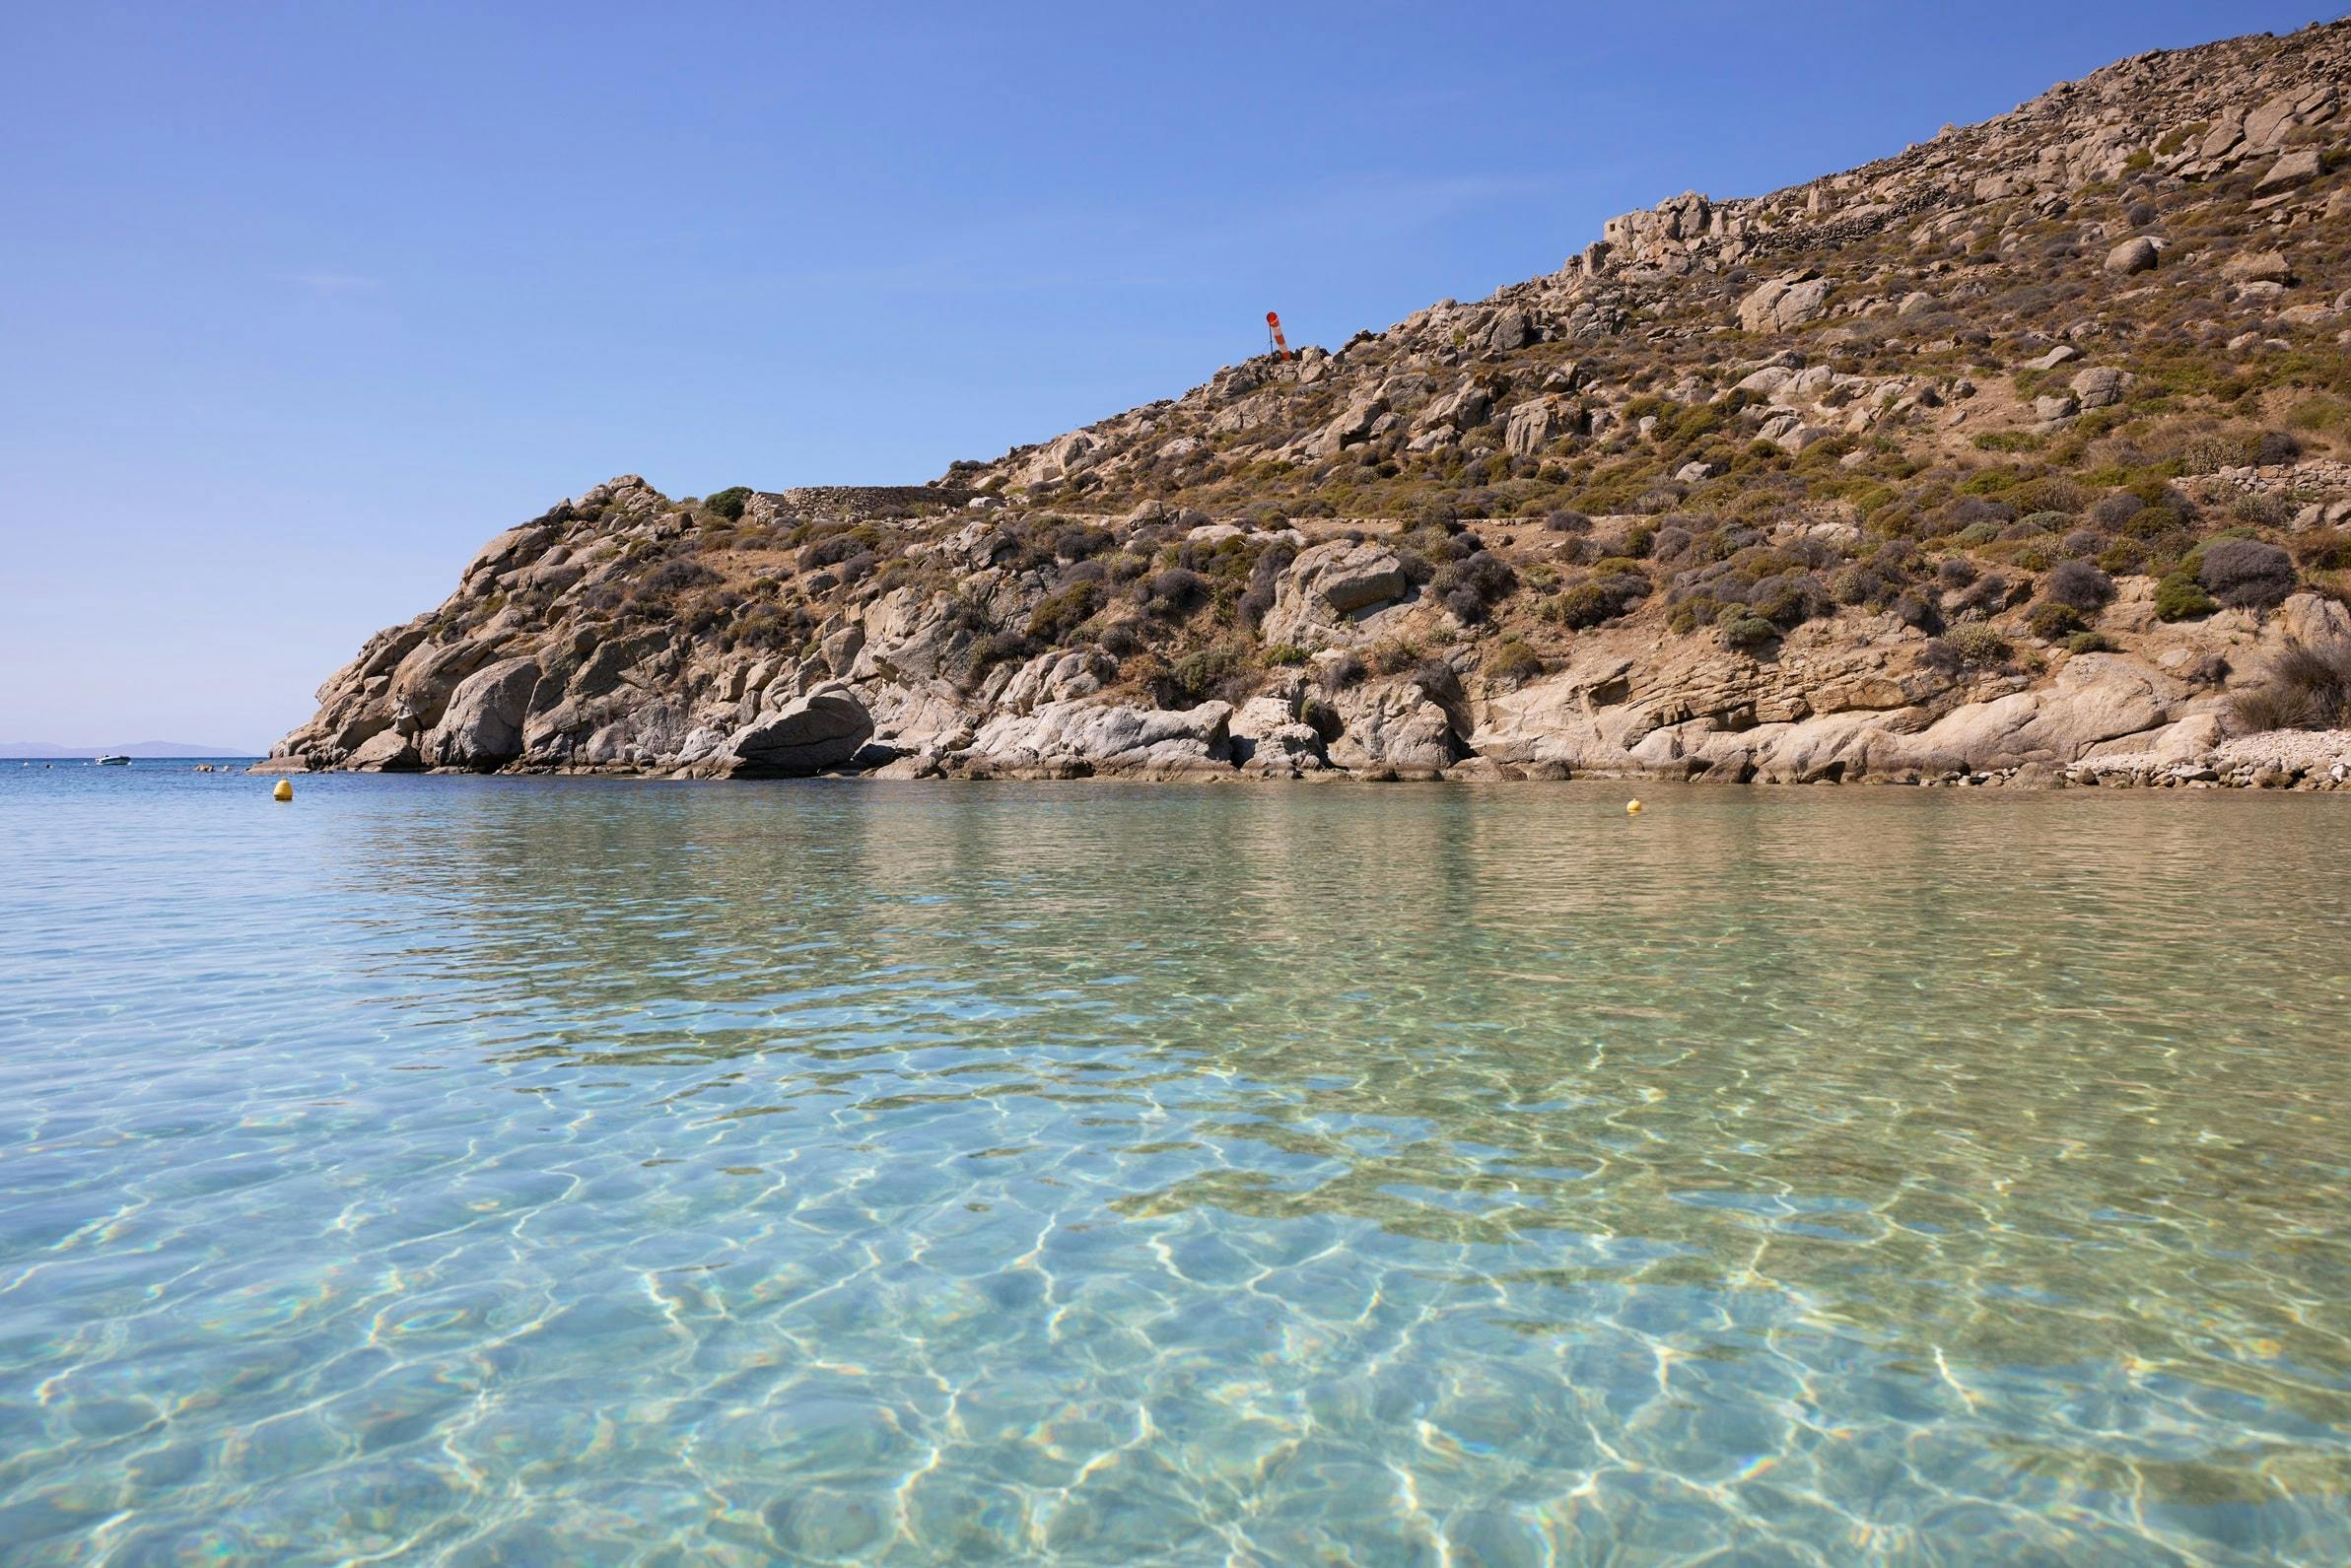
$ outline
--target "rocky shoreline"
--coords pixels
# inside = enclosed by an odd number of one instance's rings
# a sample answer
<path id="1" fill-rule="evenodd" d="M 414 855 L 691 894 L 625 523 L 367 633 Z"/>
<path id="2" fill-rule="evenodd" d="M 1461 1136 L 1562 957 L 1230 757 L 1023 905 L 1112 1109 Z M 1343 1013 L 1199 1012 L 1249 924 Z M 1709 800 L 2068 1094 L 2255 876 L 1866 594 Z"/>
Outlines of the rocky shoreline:
<path id="1" fill-rule="evenodd" d="M 677 630 L 624 637 L 518 602 L 533 582 L 561 584 L 556 609 L 591 601 L 582 589 L 631 569 L 638 545 L 686 526 L 642 481 L 628 475 L 487 546 L 448 606 L 380 636 L 321 691 L 322 713 L 263 767 L 717 778 L 864 775 L 884 779 L 1399 780 L 1544 781 L 1583 778 L 1776 784 L 1872 783 L 1956 786 L 2143 785 L 2341 787 L 2351 773 L 2351 730 L 2229 735 L 2232 675 L 2296 647 L 2351 647 L 2351 610 L 2317 592 L 2294 591 L 2279 604 L 2166 623 L 2145 584 L 2124 587 L 2102 617 L 2101 650 L 2017 654 L 2034 665 L 1955 662 L 1896 615 L 1838 612 L 1795 629 L 1760 656 L 1637 624 L 1590 629 L 1556 669 L 1498 670 L 1490 648 L 1413 652 L 1440 639 L 1451 615 L 1416 582 L 1390 538 L 1361 527 L 1265 530 L 1165 516 L 1152 508 L 1099 527 L 1108 546 L 1168 533 L 1276 560 L 1260 624 L 1296 653 L 1287 665 L 1245 674 L 1246 694 L 1164 705 L 1121 682 L 1119 662 L 1097 649 L 1053 649 L 982 665 L 971 601 L 982 594 L 1032 622 L 1050 598 L 1050 570 L 1005 571 L 1002 522 L 948 514 L 899 523 L 943 585 L 867 595 L 811 626 L 799 657 L 711 646 Z"/>

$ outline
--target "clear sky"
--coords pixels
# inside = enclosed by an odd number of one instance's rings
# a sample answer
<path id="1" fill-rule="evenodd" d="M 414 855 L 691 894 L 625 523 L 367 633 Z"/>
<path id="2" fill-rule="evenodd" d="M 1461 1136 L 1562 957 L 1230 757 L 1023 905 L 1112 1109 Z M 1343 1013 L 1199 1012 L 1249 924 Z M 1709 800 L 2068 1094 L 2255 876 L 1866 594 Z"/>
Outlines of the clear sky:
<path id="1" fill-rule="evenodd" d="M 483 539 L 614 473 L 636 471 L 677 496 L 738 483 L 909 482 L 1190 386 L 1261 346 L 1263 311 L 1279 308 L 1293 344 L 1326 342 L 1556 267 L 1614 215 L 1684 190 L 1751 194 L 1866 162 L 2133 52 L 2321 19 L 2339 6 L 2263 0 L 1986 0 L 1936 4 L 1118 5 L 111 4 L 0 5 L 0 739 L 110 744 L 165 737 L 258 749 L 309 716 L 311 690 L 372 632 L 438 603 Z"/>

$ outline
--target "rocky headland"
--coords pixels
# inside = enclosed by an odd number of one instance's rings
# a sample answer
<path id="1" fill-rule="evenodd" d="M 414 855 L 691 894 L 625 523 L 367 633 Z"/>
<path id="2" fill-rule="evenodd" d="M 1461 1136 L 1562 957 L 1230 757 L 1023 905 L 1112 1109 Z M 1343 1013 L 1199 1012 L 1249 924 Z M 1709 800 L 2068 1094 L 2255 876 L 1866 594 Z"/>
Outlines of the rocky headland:
<path id="1" fill-rule="evenodd" d="M 1448 300 L 1342 345 L 1226 367 L 1194 390 L 913 486 L 666 496 L 634 475 L 611 479 L 490 541 L 440 608 L 372 637 L 267 767 L 780 776 L 855 771 L 887 777 L 1558 778 L 1567 774 L 1735 781 L 2351 786 L 2351 22 L 2136 57 L 1867 167 L 1751 199 L 1684 195 L 1616 220 L 1558 270 L 1468 304 Z"/>

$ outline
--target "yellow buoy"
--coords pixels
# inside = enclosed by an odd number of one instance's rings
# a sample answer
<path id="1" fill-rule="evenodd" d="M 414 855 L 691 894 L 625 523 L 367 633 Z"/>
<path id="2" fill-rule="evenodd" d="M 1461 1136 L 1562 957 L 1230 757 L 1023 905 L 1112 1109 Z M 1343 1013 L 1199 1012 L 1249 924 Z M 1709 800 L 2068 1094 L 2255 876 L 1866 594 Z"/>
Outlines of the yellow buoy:
<path id="1" fill-rule="evenodd" d="M 293 795 L 293 789 L 289 780 L 281 779 L 276 784 L 272 792 L 273 799 L 280 802 L 292 801 Z"/>
<path id="2" fill-rule="evenodd" d="M 1643 809 L 1642 801 L 1632 798 L 1625 806 L 1626 815 L 1638 815 Z"/>

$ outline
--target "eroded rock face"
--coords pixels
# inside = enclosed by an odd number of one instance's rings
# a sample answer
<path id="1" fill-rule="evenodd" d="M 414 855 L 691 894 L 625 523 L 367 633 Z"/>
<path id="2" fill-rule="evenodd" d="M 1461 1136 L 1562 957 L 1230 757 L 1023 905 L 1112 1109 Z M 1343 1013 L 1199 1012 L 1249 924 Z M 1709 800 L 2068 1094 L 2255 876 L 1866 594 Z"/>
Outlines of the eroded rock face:
<path id="1" fill-rule="evenodd" d="M 1267 777 L 1295 776 L 1323 770 L 1327 765 L 1324 740 L 1319 730 L 1299 716 L 1303 706 L 1299 695 L 1263 695 L 1250 699 L 1231 717 L 1228 728 L 1235 764 L 1251 773 Z"/>
<path id="2" fill-rule="evenodd" d="M 2087 654 L 2068 660 L 2049 689 L 2021 692 L 1958 709 L 1926 728 L 1887 747 L 1886 761 L 1914 768 L 1980 771 L 2035 763 L 2063 765 L 2079 760 L 2098 744 L 2154 730 L 2168 721 L 2180 695 L 2178 685 L 2130 661 L 2104 654 Z"/>
<path id="3" fill-rule="evenodd" d="M 352 749 L 342 760 L 342 766 L 350 771 L 394 773 L 420 771 L 425 765 L 411 737 L 386 729 Z"/>
<path id="4" fill-rule="evenodd" d="M 1784 330 L 1819 319 L 1826 312 L 1827 300 L 1832 286 L 1828 278 L 1775 278 L 1761 285 L 1741 301 L 1738 311 L 1741 328 L 1753 332 Z"/>
<path id="5" fill-rule="evenodd" d="M 1243 699 L 1155 708 L 1098 643 L 1045 648 L 970 679 L 976 602 L 998 626 L 1024 624 L 1052 579 L 1008 570 L 987 524 L 939 534 L 965 562 L 957 591 L 892 587 L 810 623 L 793 648 L 728 648 L 666 629 L 580 619 L 543 628 L 470 607 L 545 565 L 517 555 L 512 540 L 488 553 L 499 569 L 434 617 L 380 634 L 325 688 L 320 715 L 289 740 L 301 764 L 374 771 L 532 767 L 683 771 L 699 776 L 780 777 L 887 766 L 894 774 L 1292 778 L 1335 770 L 1405 777 L 1619 776 L 1802 782 L 1947 777 L 2023 769 L 2051 777 L 2120 754 L 2187 766 L 2220 746 L 2216 692 L 2186 679 L 2225 650 L 2247 669 L 2285 644 L 2351 637 L 2351 613 L 2310 591 L 2174 627 L 2153 618 L 2147 583 L 2129 581 L 2101 624 L 2145 646 L 2120 653 L 2052 654 L 2041 680 L 1955 673 L 1924 658 L 1925 638 L 1892 618 L 1844 612 L 1798 627 L 1762 657 L 1731 651 L 1712 634 L 1667 639 L 1629 624 L 1578 633 L 1567 660 L 1496 683 L 1481 677 L 1487 656 L 1468 646 L 1442 660 L 1421 641 L 1409 674 L 1396 674 L 1395 654 L 1451 623 L 1444 607 L 1420 598 L 1398 549 L 1379 538 L 1329 537 L 1290 556 L 1296 530 L 1260 531 L 1170 511 L 1125 526 L 1178 529 L 1188 548 L 1253 548 L 1278 538 L 1260 646 L 1305 649 L 1306 663 L 1263 667 Z M 1818 522 L 1784 543 L 1859 549 L 1851 527 Z M 1135 625 L 1136 603 L 1119 599 L 1093 625 Z M 566 542 L 544 534 L 547 554 L 598 551 L 575 530 Z M 1784 365 L 1779 388 L 1830 380 Z M 2093 397 L 2109 383 L 2082 370 L 2073 383 Z"/>
<path id="6" fill-rule="evenodd" d="M 1052 703 L 1023 716 L 1003 715 L 981 726 L 965 750 L 983 771 L 1006 771 L 1070 777 L 1102 773 L 1164 777 L 1231 771 L 1230 705 L 1213 701 L 1183 711 L 1150 710 L 1116 704 Z"/>
<path id="7" fill-rule="evenodd" d="M 1332 456 L 1366 438 L 1379 418 L 1387 412 L 1386 399 L 1373 395 L 1361 398 L 1350 404 L 1308 443 L 1307 450 L 1311 456 Z"/>
<path id="8" fill-rule="evenodd" d="M 1560 403 L 1556 398 L 1543 397 L 1523 402 L 1512 409 L 1505 430 L 1505 447 L 1514 454 L 1531 455 L 1542 449 L 1564 425 L 1564 413 Z"/>
<path id="9" fill-rule="evenodd" d="M 875 732 L 871 715 L 847 686 L 825 685 L 767 714 L 737 732 L 721 755 L 726 772 L 732 777 L 751 778 L 804 777 L 849 763 Z"/>
<path id="10" fill-rule="evenodd" d="M 1367 685 L 1342 697 L 1337 706 L 1346 726 L 1327 751 L 1333 765 L 1364 773 L 1392 772 L 1400 777 L 1433 777 L 1464 756 L 1450 713 L 1419 686 L 1400 682 Z"/>
<path id="11" fill-rule="evenodd" d="M 1316 546 L 1298 555 L 1280 580 L 1274 606 L 1264 620 L 1266 639 L 1305 647 L 1330 636 L 1357 613 L 1402 599 L 1411 584 L 1400 558 L 1391 550 L 1370 541 L 1350 542 L 1342 540 Z"/>
<path id="12" fill-rule="evenodd" d="M 522 722 L 541 673 L 535 659 L 526 656 L 501 660 L 477 671 L 458 684 L 450 695 L 444 717 L 427 737 L 421 753 L 436 766 L 488 770 L 519 757 L 523 750 Z"/>
<path id="13" fill-rule="evenodd" d="M 489 656 L 489 649 L 472 642 L 422 643 L 398 662 L 390 675 L 389 697 L 397 709 L 426 728 L 438 724 L 457 684 Z"/>

